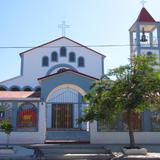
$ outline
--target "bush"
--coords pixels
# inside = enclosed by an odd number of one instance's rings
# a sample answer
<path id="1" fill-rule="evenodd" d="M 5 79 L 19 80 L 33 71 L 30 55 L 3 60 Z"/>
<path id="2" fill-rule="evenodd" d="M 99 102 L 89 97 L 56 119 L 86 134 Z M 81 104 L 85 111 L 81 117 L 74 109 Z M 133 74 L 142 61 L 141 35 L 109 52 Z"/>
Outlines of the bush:
<path id="1" fill-rule="evenodd" d="M 5 133 L 9 135 L 12 131 L 13 129 L 12 124 L 7 120 L 2 120 L 0 123 L 0 127 Z"/>

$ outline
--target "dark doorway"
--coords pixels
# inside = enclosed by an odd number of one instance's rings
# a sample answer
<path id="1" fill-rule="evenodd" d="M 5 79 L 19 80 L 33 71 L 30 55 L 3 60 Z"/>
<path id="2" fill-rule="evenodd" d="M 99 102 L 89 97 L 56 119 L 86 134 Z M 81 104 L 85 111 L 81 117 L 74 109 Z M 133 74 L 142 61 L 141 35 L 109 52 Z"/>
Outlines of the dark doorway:
<path id="1" fill-rule="evenodd" d="M 68 128 L 73 128 L 73 104 L 53 104 L 52 107 L 52 127 L 56 129 L 65 128 L 63 129 Z"/>

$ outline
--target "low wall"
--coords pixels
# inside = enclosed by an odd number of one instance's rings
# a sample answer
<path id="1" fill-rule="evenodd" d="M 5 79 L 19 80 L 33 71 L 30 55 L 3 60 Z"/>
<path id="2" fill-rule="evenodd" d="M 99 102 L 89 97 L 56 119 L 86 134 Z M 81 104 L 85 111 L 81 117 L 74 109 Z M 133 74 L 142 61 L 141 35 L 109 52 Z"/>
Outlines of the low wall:
<path id="1" fill-rule="evenodd" d="M 45 104 L 39 106 L 39 114 L 38 127 L 38 131 L 36 132 L 12 132 L 9 139 L 9 143 L 12 144 L 27 144 L 40 143 L 44 143 L 45 139 L 46 129 L 46 115 Z M 1 132 L 0 133 L 0 144 L 6 144 L 7 140 L 7 135 L 5 133 Z"/>
<path id="2" fill-rule="evenodd" d="M 94 121 L 94 122 L 90 124 L 90 140 L 91 144 L 129 144 L 129 136 L 128 132 L 97 132 L 97 122 Z M 135 132 L 134 134 L 135 138 L 135 142 L 138 144 L 160 144 L 160 132 Z"/>

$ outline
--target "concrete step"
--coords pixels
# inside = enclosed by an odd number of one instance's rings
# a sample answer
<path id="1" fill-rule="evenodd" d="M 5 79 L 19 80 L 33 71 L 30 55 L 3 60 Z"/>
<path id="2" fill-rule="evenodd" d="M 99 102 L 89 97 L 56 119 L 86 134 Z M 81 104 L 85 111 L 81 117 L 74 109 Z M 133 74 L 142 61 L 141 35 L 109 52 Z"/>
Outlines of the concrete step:
<path id="1" fill-rule="evenodd" d="M 49 144 L 51 145 L 47 144 L 34 144 L 36 145 L 32 145 L 32 147 L 38 147 L 40 149 L 58 149 L 56 148 L 61 149 L 69 149 L 67 148 L 74 149 L 85 149 L 83 148 L 87 149 L 90 148 L 94 149 L 103 148 L 108 148 L 106 147 L 110 148 L 110 145 L 104 145 L 90 144 L 84 144 L 86 145 L 82 144 Z"/>
<path id="2" fill-rule="evenodd" d="M 97 160 L 101 159 L 109 159 L 110 155 L 107 154 L 107 152 L 106 148 L 103 147 L 105 146 L 98 146 L 84 145 L 80 144 L 82 145 L 55 145 L 44 147 L 46 146 L 40 147 L 40 149 L 45 159 L 54 159 L 58 160 L 65 159 L 69 159 L 88 160 L 93 159 Z"/>
<path id="3" fill-rule="evenodd" d="M 49 154 L 44 156 L 45 160 L 111 160 L 111 157 L 109 155 L 101 154 Z"/>
<path id="4" fill-rule="evenodd" d="M 95 149 L 91 148 L 85 149 L 87 148 L 80 148 L 82 149 L 74 148 L 76 149 L 71 148 L 63 149 L 55 148 L 53 149 L 41 149 L 42 153 L 45 154 L 60 154 L 58 153 L 65 154 L 69 154 L 67 153 L 72 154 L 96 154 L 94 153 L 99 154 L 105 154 L 106 152 L 104 148 L 99 148 Z"/>
<path id="5" fill-rule="evenodd" d="M 46 139 L 45 144 L 90 144 L 90 141 L 84 141 L 80 140 L 82 141 L 76 140 L 47 140 Z"/>
<path id="6" fill-rule="evenodd" d="M 46 138 L 46 140 L 70 140 L 85 141 L 89 141 L 90 139 L 90 133 L 85 131 L 47 131 Z"/>

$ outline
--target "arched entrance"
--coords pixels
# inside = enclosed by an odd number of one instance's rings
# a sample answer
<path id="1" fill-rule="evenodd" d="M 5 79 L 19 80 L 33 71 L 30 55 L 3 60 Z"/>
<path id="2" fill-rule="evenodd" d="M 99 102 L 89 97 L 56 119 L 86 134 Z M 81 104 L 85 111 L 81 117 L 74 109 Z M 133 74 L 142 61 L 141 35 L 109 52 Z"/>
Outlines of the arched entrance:
<path id="1" fill-rule="evenodd" d="M 83 113 L 84 108 L 87 106 L 87 103 L 83 102 L 83 97 L 86 93 L 83 89 L 78 86 L 71 84 L 62 84 L 52 90 L 48 95 L 47 100 L 46 98 L 47 106 L 47 129 L 50 130 L 77 130 L 75 129 L 82 130 L 86 130 L 87 128 L 86 124 L 85 123 L 81 124 L 77 124 L 77 120 Z"/>
<path id="2" fill-rule="evenodd" d="M 71 70 L 65 70 L 61 72 L 60 72 L 40 78 L 38 79 L 41 85 L 41 100 L 45 102 L 46 104 L 46 126 L 47 130 L 46 135 L 46 140 L 72 140 L 89 142 L 90 138 L 89 129 L 89 123 L 87 123 L 77 124 L 77 119 L 83 114 L 83 110 L 89 105 L 83 101 L 83 97 L 90 89 L 90 87 L 93 81 L 97 79 L 94 78 L 89 76 L 82 73 Z"/>

